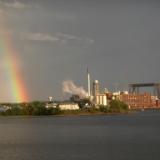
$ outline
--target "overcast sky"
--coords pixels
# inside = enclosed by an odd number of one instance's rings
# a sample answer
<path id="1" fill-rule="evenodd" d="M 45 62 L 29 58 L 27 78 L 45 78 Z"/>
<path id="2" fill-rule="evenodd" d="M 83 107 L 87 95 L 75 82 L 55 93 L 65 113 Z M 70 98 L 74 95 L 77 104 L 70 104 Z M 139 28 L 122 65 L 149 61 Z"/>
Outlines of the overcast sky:
<path id="1" fill-rule="evenodd" d="M 86 70 L 88 65 L 92 80 L 99 79 L 103 91 L 104 86 L 110 90 L 121 89 L 126 89 L 128 83 L 143 82 L 160 82 L 160 75 L 159 71 L 160 65 L 159 61 L 160 59 L 160 1 L 155 0 L 88 0 L 0 0 L 0 13 L 5 13 L 6 28 L 6 32 L 9 32 L 11 36 L 17 51 L 17 55 L 21 63 L 20 68 L 31 100 L 45 100 L 49 95 L 59 99 L 65 98 L 62 92 L 62 82 L 67 79 L 71 79 L 79 86 L 86 88 L 87 83 Z M 1 89 L 0 97 L 0 101 L 9 101 L 11 97 L 4 97 L 3 92 L 8 92 Z M 1 78 L 0 87 L 7 88 L 8 83 Z M 3 64 L 3 58 L 1 58 L 0 63 Z M 3 76 L 3 70 L 0 75 Z"/>

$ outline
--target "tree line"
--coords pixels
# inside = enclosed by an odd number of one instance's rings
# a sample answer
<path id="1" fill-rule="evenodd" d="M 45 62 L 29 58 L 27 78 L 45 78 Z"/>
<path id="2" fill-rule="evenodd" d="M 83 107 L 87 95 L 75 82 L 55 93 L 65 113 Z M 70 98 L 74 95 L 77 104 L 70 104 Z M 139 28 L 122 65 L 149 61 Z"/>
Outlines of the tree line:
<path id="1" fill-rule="evenodd" d="M 118 100 L 111 100 L 108 106 L 102 106 L 102 105 L 97 108 L 98 107 L 82 108 L 78 109 L 80 110 L 74 110 L 76 111 L 71 110 L 61 111 L 59 107 L 53 108 L 51 107 L 47 108 L 45 102 L 36 101 L 28 103 L 11 104 L 9 103 L 4 105 L 8 107 L 4 110 L 1 110 L 0 115 L 29 115 L 27 116 L 34 115 L 36 116 L 41 115 L 49 115 L 74 114 L 83 114 L 106 113 L 124 113 L 128 112 L 128 105 Z"/>

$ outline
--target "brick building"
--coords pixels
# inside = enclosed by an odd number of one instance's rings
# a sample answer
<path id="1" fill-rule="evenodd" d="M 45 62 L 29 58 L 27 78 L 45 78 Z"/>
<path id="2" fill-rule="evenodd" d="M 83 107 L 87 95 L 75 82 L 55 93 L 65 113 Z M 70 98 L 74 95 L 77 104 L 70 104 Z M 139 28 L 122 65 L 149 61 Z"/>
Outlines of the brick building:
<path id="1" fill-rule="evenodd" d="M 142 94 L 121 94 L 119 97 L 119 99 L 127 104 L 128 104 L 128 105 L 131 109 L 146 108 L 155 108 L 160 107 L 160 100 L 157 100 L 154 96 L 150 96 L 152 95 L 148 93 L 144 93 Z"/>

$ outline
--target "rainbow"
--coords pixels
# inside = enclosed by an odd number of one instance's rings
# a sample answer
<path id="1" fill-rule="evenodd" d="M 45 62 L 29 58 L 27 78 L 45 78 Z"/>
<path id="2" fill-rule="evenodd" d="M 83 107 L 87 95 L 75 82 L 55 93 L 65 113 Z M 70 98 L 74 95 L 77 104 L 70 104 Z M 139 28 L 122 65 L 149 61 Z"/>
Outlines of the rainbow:
<path id="1" fill-rule="evenodd" d="M 0 56 L 1 54 L 3 59 L 4 65 L 4 71 L 6 75 L 6 80 L 9 90 L 9 95 L 11 95 L 10 99 L 14 102 L 24 102 L 28 101 L 28 97 L 26 88 L 20 71 L 19 68 L 19 62 L 17 50 L 15 48 L 12 39 L 11 34 L 5 31 L 6 29 L 5 25 L 4 20 L 0 22 Z M 0 15 L 1 21 L 4 16 L 5 15 Z"/>

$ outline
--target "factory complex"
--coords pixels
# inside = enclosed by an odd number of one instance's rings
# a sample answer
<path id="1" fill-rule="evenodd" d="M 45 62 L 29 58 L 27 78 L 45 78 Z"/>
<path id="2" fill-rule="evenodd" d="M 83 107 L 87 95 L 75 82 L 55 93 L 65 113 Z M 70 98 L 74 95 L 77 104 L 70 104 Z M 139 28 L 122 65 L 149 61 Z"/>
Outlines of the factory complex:
<path id="1" fill-rule="evenodd" d="M 130 109 L 137 109 L 154 108 L 160 108 L 160 100 L 158 96 L 156 95 L 152 95 L 151 93 L 145 92 L 142 93 L 138 92 L 121 91 L 110 93 L 112 92 L 104 91 L 102 94 L 99 89 L 99 87 L 100 89 L 98 80 L 95 80 L 93 83 L 93 101 L 96 106 L 103 105 L 105 106 L 108 105 L 111 100 L 119 100 L 125 103 L 129 106 Z"/>
<path id="2" fill-rule="evenodd" d="M 99 81 L 98 80 L 94 80 L 91 87 L 90 73 L 89 75 L 88 68 L 87 70 L 87 88 L 88 90 L 86 95 L 79 93 L 81 92 L 75 92 L 77 93 L 72 92 L 72 94 L 70 98 L 70 100 L 62 102 L 57 103 L 53 103 L 52 99 L 51 97 L 49 103 L 47 103 L 46 107 L 54 107 L 54 108 L 58 107 L 62 110 L 77 110 L 81 108 L 88 108 L 93 107 L 98 108 L 102 106 L 107 106 L 109 107 L 110 102 L 113 100 L 118 100 L 123 102 L 128 105 L 129 109 L 143 109 L 156 108 L 160 108 L 160 83 L 145 83 L 129 84 L 129 89 L 128 91 L 124 91 L 110 92 L 106 89 L 102 92 L 101 93 Z M 139 92 L 140 87 L 152 87 L 154 91 L 154 95 L 148 92 Z"/>
<path id="3" fill-rule="evenodd" d="M 82 87 L 80 87 L 76 86 L 72 80 L 67 80 L 62 83 L 62 87 L 63 93 L 68 93 L 71 97 L 66 99 L 68 100 L 61 101 L 57 101 L 50 96 L 48 101 L 37 101 L 29 102 L 18 104 L 5 103 L 0 104 L 0 113 L 7 111 L 11 112 L 12 108 L 16 114 L 18 109 L 20 115 L 22 110 L 25 114 L 32 114 L 29 112 L 33 112 L 38 114 L 42 112 L 40 111 L 41 106 L 43 111 L 46 111 L 45 114 L 49 114 L 48 111 L 55 110 L 57 109 L 62 111 L 69 110 L 79 110 L 84 108 L 85 109 L 90 109 L 101 110 L 102 108 L 108 110 L 112 110 L 112 108 L 117 107 L 124 109 L 124 105 L 125 107 L 126 105 L 127 109 L 154 109 L 159 108 L 160 110 L 160 83 L 138 83 L 128 84 L 128 90 L 124 91 L 121 91 L 111 92 L 106 89 L 102 89 L 98 80 L 93 80 L 95 81 L 91 82 L 90 74 L 87 68 L 87 91 Z M 147 90 L 143 89 L 143 93 L 140 89 L 143 88 L 147 88 L 145 87 L 149 87 L 153 89 L 153 93 L 147 92 Z M 36 107 L 40 107 L 39 108 L 36 111 Z M 113 102 L 117 102 L 113 104 Z"/>

